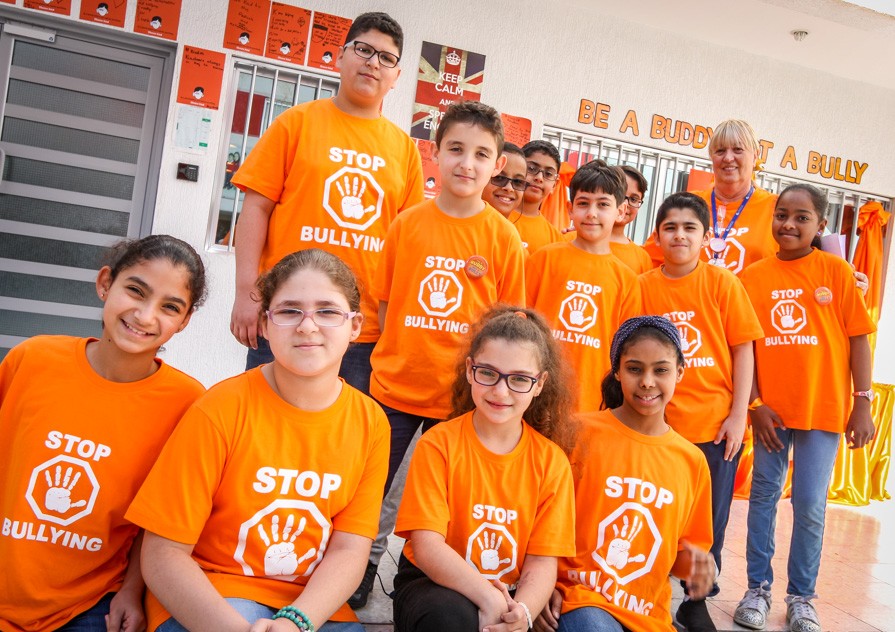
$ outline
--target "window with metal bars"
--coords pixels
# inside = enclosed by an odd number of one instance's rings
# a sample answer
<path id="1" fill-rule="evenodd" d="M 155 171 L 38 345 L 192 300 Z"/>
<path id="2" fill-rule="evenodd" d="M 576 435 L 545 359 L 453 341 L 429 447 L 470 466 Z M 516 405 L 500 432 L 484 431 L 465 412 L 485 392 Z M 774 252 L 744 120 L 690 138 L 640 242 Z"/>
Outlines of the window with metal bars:
<path id="1" fill-rule="evenodd" d="M 229 251 L 234 247 L 235 228 L 245 195 L 231 183 L 231 178 L 260 137 L 276 117 L 292 106 L 312 100 L 333 97 L 339 90 L 339 77 L 324 73 L 236 59 L 234 63 L 235 78 L 232 91 L 228 97 L 227 123 L 219 161 L 216 189 L 218 193 L 211 209 L 207 245 L 210 250 Z"/>

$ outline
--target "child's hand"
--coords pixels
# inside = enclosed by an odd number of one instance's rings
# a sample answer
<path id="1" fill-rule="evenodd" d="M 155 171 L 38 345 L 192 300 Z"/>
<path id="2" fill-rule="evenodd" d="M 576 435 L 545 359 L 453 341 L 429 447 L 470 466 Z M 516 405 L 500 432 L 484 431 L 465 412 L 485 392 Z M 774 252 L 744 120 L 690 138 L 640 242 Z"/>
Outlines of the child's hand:
<path id="1" fill-rule="evenodd" d="M 855 286 L 859 289 L 865 297 L 869 289 L 869 279 L 867 275 L 860 271 L 855 268 L 854 264 L 850 264 L 854 270 L 853 275 L 855 279 Z"/>
<path id="2" fill-rule="evenodd" d="M 500 616 L 500 623 L 486 626 L 482 632 L 526 632 L 528 629 L 528 620 L 525 609 L 511 597 L 505 584 L 496 579 L 491 582 L 501 591 L 509 611 Z"/>
<path id="3" fill-rule="evenodd" d="M 122 588 L 111 600 L 109 614 L 105 616 L 107 632 L 142 632 L 147 628 L 142 603 L 142 591 L 130 591 Z"/>
<path id="4" fill-rule="evenodd" d="M 555 588 L 548 602 L 543 610 L 537 617 L 534 622 L 534 630 L 538 632 L 553 632 L 558 629 L 560 613 L 562 605 L 562 594 Z"/>
<path id="5" fill-rule="evenodd" d="M 677 556 L 690 556 L 690 574 L 686 581 L 688 593 L 693 599 L 702 599 L 712 590 L 716 576 L 716 569 L 714 559 L 710 553 L 698 548 L 683 539 L 682 543 L 683 549 Z"/>
<path id="6" fill-rule="evenodd" d="M 869 406 L 861 406 L 857 402 L 849 417 L 845 432 L 845 437 L 850 449 L 859 449 L 865 446 L 874 438 L 876 430 L 870 415 Z"/>
<path id="7" fill-rule="evenodd" d="M 500 589 L 492 583 L 492 588 L 488 590 L 486 603 L 483 607 L 479 604 L 479 630 L 483 630 L 488 627 L 501 623 L 501 617 L 509 611 L 507 601 Z"/>
<path id="8" fill-rule="evenodd" d="M 754 439 L 760 442 L 768 452 L 778 452 L 784 448 L 782 443 L 776 433 L 775 428 L 785 428 L 784 423 L 773 409 L 765 404 L 750 412 Z"/>
<path id="9" fill-rule="evenodd" d="M 726 441 L 726 445 L 724 457 L 725 461 L 732 461 L 734 457 L 738 454 L 743 442 L 746 426 L 746 419 L 745 415 L 732 414 L 724 420 L 714 440 L 714 444 L 717 445 L 722 441 Z"/>

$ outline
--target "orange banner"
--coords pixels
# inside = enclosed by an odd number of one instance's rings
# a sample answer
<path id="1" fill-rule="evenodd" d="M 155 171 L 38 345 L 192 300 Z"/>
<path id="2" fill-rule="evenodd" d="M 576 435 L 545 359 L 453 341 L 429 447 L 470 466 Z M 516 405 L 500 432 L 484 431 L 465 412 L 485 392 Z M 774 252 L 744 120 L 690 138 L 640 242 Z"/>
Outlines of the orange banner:
<path id="1" fill-rule="evenodd" d="M 266 32 L 271 6 L 270 0 L 229 0 L 229 4 L 224 34 L 223 47 L 257 55 L 263 55 Z"/>
<path id="2" fill-rule="evenodd" d="M 226 55 L 222 53 L 189 46 L 184 47 L 177 97 L 177 102 L 204 108 L 217 109 L 219 106 Z"/>
<path id="3" fill-rule="evenodd" d="M 314 11 L 313 21 L 306 65 L 311 67 L 325 70 L 336 71 L 335 63 L 339 50 L 345 42 L 345 38 L 351 25 L 352 20 L 338 16 Z"/>
<path id="4" fill-rule="evenodd" d="M 181 12 L 182 0 L 138 0 L 133 31 L 139 33 L 169 40 L 176 41 L 178 33 Z"/>
<path id="5" fill-rule="evenodd" d="M 306 9 L 280 3 L 274 2 L 271 8 L 265 55 L 270 58 L 303 65 L 305 61 L 311 18 L 311 11 Z"/>

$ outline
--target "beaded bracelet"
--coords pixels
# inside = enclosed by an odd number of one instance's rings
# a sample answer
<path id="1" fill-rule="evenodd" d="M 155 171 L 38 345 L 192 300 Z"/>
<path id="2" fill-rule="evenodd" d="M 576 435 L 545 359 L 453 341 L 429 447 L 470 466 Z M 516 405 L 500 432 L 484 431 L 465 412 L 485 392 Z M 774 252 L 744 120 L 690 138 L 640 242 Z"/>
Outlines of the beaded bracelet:
<path id="1" fill-rule="evenodd" d="M 522 607 L 525 613 L 527 621 L 527 629 L 529 630 L 533 629 L 533 621 L 532 616 L 530 610 L 526 604 L 520 601 L 516 601 L 517 604 Z"/>
<path id="2" fill-rule="evenodd" d="M 307 632 L 315 632 L 315 628 L 306 614 L 299 609 L 292 606 L 285 606 L 273 615 L 272 619 L 284 618 L 289 620 L 297 626 L 300 631 Z"/>

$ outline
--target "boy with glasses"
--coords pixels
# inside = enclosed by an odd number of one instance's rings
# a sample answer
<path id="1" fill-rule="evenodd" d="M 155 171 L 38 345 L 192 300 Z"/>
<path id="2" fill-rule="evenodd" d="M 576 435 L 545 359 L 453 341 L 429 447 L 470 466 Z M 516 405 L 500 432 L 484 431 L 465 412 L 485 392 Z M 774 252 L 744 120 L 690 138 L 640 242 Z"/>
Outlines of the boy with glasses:
<path id="1" fill-rule="evenodd" d="M 482 193 L 482 199 L 508 218 L 522 203 L 523 195 L 528 186 L 526 178 L 526 163 L 524 154 L 520 148 L 514 144 L 505 141 L 502 155 L 506 158 L 506 164 L 499 175 L 492 177 Z"/>
<path id="2" fill-rule="evenodd" d="M 236 290 L 230 329 L 239 342 L 248 347 L 247 369 L 271 361 L 269 346 L 259 333 L 257 304 L 252 298 L 256 278 L 288 253 L 316 247 L 338 256 L 352 268 L 363 287 L 370 287 L 388 228 L 399 211 L 423 200 L 422 169 L 419 153 L 408 135 L 381 115 L 382 102 L 399 77 L 403 38 L 401 26 L 386 13 L 363 13 L 353 22 L 336 59 L 341 81 L 338 95 L 297 105 L 275 118 L 231 180 L 245 195 L 236 231 Z M 340 375 L 352 386 L 369 393 L 370 355 L 379 336 L 378 305 L 366 292 L 362 295 L 363 328 L 359 338 L 345 354 Z"/>
<path id="3" fill-rule="evenodd" d="M 627 187 L 624 202 L 620 207 L 623 211 L 613 228 L 609 243 L 611 252 L 638 275 L 653 269 L 652 259 L 646 249 L 630 240 L 625 233 L 625 227 L 634 221 L 643 202 L 648 185 L 644 176 L 636 168 L 626 165 L 620 167 L 624 173 Z"/>
<path id="4" fill-rule="evenodd" d="M 548 141 L 536 140 L 525 144 L 522 149 L 526 162 L 526 179 L 529 185 L 525 188 L 521 207 L 509 215 L 508 219 L 513 222 L 521 237 L 526 251 L 530 254 L 549 244 L 562 241 L 562 236 L 557 228 L 550 223 L 540 212 L 541 203 L 554 190 L 561 161 L 558 150 Z"/>

